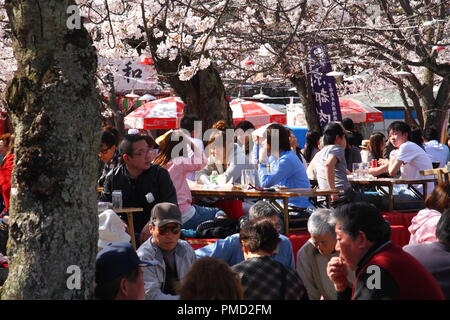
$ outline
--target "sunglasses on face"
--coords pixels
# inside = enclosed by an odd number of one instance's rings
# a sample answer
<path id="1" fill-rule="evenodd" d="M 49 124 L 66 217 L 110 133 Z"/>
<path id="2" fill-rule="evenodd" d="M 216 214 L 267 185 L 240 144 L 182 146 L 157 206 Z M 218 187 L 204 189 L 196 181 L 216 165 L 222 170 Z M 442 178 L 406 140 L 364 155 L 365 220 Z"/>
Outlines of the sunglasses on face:
<path id="1" fill-rule="evenodd" d="M 169 231 L 173 234 L 179 234 L 181 230 L 181 226 L 173 226 L 171 227 L 158 227 L 158 230 L 159 234 L 164 235 L 168 233 Z"/>

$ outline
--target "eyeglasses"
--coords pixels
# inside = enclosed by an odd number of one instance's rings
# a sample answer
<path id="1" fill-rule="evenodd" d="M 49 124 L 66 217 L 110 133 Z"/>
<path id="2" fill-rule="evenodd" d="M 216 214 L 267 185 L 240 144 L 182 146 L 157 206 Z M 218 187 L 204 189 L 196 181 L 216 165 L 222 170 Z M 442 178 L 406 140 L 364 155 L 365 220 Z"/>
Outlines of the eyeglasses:
<path id="1" fill-rule="evenodd" d="M 151 153 L 153 149 L 149 148 L 143 151 L 141 151 L 137 153 L 133 154 L 133 156 L 136 156 L 141 157 L 150 153 L 150 151 Z"/>
<path id="2" fill-rule="evenodd" d="M 174 226 L 170 227 L 158 227 L 158 230 L 159 234 L 164 235 L 168 233 L 169 231 L 173 234 L 179 234 L 181 231 L 181 227 L 179 226 Z"/>
<path id="3" fill-rule="evenodd" d="M 98 155 L 102 154 L 103 155 L 107 154 L 107 153 L 110 149 L 111 148 L 107 148 L 102 150 L 98 153 Z"/>

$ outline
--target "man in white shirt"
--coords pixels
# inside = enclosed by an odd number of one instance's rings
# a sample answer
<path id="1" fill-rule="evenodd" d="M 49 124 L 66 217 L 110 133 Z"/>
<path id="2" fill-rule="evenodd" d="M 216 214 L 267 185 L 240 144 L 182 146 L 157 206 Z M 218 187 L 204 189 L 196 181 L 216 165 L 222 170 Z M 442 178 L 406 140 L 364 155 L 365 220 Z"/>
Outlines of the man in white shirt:
<path id="1" fill-rule="evenodd" d="M 425 179 L 420 173 L 420 170 L 432 169 L 431 159 L 423 149 L 415 143 L 409 141 L 411 130 L 409 126 L 405 122 L 399 121 L 395 121 L 389 126 L 388 131 L 389 140 L 393 146 L 398 149 L 391 152 L 390 156 L 388 174 L 394 177 L 400 168 L 400 178 L 407 179 Z M 418 199 L 406 186 L 399 186 L 394 191 L 394 199 L 402 201 L 413 201 Z M 412 209 L 411 204 L 397 204 L 395 209 Z M 427 193 L 430 193 L 434 187 L 434 183 L 428 183 L 427 188 Z M 414 186 L 421 192 L 422 186 Z M 417 208 L 417 204 L 413 204 L 413 207 Z"/>
<path id="2" fill-rule="evenodd" d="M 426 128 L 423 132 L 423 136 L 425 141 L 424 146 L 426 152 L 431 158 L 431 162 L 439 162 L 438 168 L 442 168 L 446 166 L 449 159 L 449 149 L 446 145 L 439 143 L 439 136 L 438 131 L 434 128 Z"/>

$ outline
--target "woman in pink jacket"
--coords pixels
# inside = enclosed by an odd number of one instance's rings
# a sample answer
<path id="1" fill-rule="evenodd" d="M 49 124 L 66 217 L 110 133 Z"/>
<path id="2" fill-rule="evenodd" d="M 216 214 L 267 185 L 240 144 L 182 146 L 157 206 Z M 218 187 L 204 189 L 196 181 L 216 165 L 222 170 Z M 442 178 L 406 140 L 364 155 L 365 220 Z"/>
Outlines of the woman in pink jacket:
<path id="1" fill-rule="evenodd" d="M 205 221 L 214 219 L 215 217 L 226 216 L 225 212 L 218 208 L 204 207 L 196 205 L 192 205 L 192 197 L 189 186 L 187 182 L 187 174 L 203 169 L 207 165 L 207 160 L 202 150 L 194 145 L 189 136 L 185 134 L 179 129 L 168 134 L 159 145 L 159 151 L 154 163 L 159 165 L 167 169 L 177 192 L 177 197 L 178 205 L 182 214 L 183 229 L 196 229 L 199 224 Z M 194 151 L 191 157 L 187 156 L 189 147 Z"/>
<path id="2" fill-rule="evenodd" d="M 446 182 L 446 183 L 437 185 L 431 194 L 427 198 L 425 203 L 426 207 L 425 209 L 419 211 L 417 215 L 412 219 L 412 223 L 408 229 L 411 234 L 409 244 L 414 244 L 437 241 L 435 233 L 437 223 L 441 216 L 441 213 L 450 207 L 450 183 Z"/>

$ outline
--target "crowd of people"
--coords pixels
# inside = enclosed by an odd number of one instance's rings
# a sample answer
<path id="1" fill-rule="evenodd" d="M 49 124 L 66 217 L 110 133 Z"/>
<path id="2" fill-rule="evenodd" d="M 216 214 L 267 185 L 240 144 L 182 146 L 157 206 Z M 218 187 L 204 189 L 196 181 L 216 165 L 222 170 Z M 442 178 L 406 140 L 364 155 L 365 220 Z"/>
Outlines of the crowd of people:
<path id="1" fill-rule="evenodd" d="M 269 124 L 262 135 L 253 135 L 255 128 L 247 120 L 231 128 L 223 121 L 216 122 L 205 144 L 197 137 L 193 124 L 200 119 L 187 115 L 181 122 L 183 130 L 171 130 L 155 139 L 139 132 L 131 132 L 123 137 L 120 143 L 112 139 L 111 128 L 105 130 L 99 155 L 104 163 L 99 186 L 104 187 L 99 200 L 110 202 L 112 190 L 122 190 L 124 206 L 143 207 L 144 211 L 135 222 L 138 247 L 133 268 L 134 281 L 140 281 L 138 299 L 288 299 L 303 300 L 370 299 L 439 299 L 448 298 L 450 276 L 442 276 L 443 270 L 450 271 L 445 264 L 449 258 L 449 185 L 433 186 L 424 207 L 416 207 L 418 213 L 410 225 L 411 241 L 405 249 L 418 255 L 417 260 L 390 241 L 390 227 L 381 214 L 388 204 L 380 193 L 354 191 L 348 179 L 355 163 L 366 162 L 375 163 L 368 171 L 375 177 L 419 178 L 419 170 L 446 165 L 449 158 L 448 148 L 437 141 L 437 134 L 433 129 L 425 131 L 423 139 L 404 122 L 396 121 L 388 127 L 388 140 L 383 133 L 375 132 L 365 141 L 350 119 L 326 125 L 322 134 L 311 131 L 307 133 L 305 146 L 301 149 L 294 132 L 280 124 Z M 192 199 L 189 184 L 241 184 L 243 171 L 248 169 L 255 170 L 254 188 L 281 186 L 289 188 L 308 188 L 316 183 L 320 189 L 339 189 L 344 193 L 333 197 L 335 209 L 320 208 L 307 197 L 294 197 L 289 200 L 289 210 L 304 213 L 308 216 L 307 228 L 311 237 L 294 256 L 291 242 L 283 233 L 283 218 L 276 206 L 267 201 L 248 202 L 239 223 L 239 231 L 195 250 L 183 238 L 187 235 L 195 235 L 196 228 L 208 221 L 227 219 L 227 214 L 216 206 L 216 198 Z M 408 199 L 415 197 L 402 186 L 395 191 L 395 198 Z M 115 278 L 117 298 L 131 298 Z M 99 246 L 98 260 L 111 251 L 110 247 Z M 380 274 L 372 286 L 366 284 L 374 271 Z M 119 275 L 123 282 L 130 281 L 130 273 Z M 433 260 L 423 252 L 440 252 Z M 407 266 L 410 271 L 406 273 L 399 272 Z M 235 133 L 230 140 L 229 129 Z M 416 278 L 417 282 L 409 281 L 409 277 Z M 124 222 L 120 229 L 127 230 Z"/>
<path id="2" fill-rule="evenodd" d="M 409 229 L 411 233 L 410 244 L 402 250 L 390 241 L 390 227 L 381 214 L 387 207 L 387 199 L 373 190 L 359 191 L 353 189 L 348 177 L 356 163 L 367 162 L 372 163 L 369 173 L 376 177 L 420 178 L 420 170 L 445 166 L 449 160 L 449 147 L 438 142 L 438 132 L 431 127 L 422 134 L 402 121 L 395 121 L 389 127 L 387 140 L 383 133 L 375 132 L 365 141 L 350 119 L 327 124 L 322 134 L 311 131 L 307 133 L 305 146 L 301 148 L 293 131 L 279 123 L 268 124 L 262 134 L 254 135 L 257 129 L 247 120 L 232 128 L 223 121 L 215 123 L 206 142 L 199 139 L 194 124 L 199 118 L 187 115 L 181 120 L 180 129 L 171 130 L 156 138 L 144 131 L 131 130 L 123 136 L 113 127 L 104 127 L 100 143 L 98 185 L 102 190 L 98 201 L 111 203 L 114 190 L 121 190 L 123 206 L 143 208 L 143 213 L 132 215 L 136 234 L 129 234 L 125 217 L 109 209 L 99 213 L 99 236 L 94 295 L 96 299 L 148 299 L 152 300 L 205 299 L 240 300 L 244 299 L 293 300 L 450 299 L 450 184 L 429 186 L 430 193 L 423 206 L 399 207 L 395 209 L 411 208 L 419 211 Z M 183 238 L 194 235 L 204 224 L 229 220 L 227 213 L 219 207 L 216 198 L 193 199 L 189 184 L 232 184 L 259 189 L 280 186 L 291 188 L 310 188 L 316 184 L 321 189 L 339 189 L 341 194 L 332 196 L 332 209 L 321 207 L 319 202 L 306 197 L 289 198 L 289 213 L 307 217 L 307 228 L 311 237 L 295 255 L 290 240 L 283 233 L 283 217 L 277 207 L 265 200 L 245 201 L 237 230 L 210 244 L 196 250 Z M 12 169 L 13 150 L 10 137 L 1 136 L 0 153 L 3 158 L 0 170 L 0 179 L 7 179 Z M 3 209 L 1 224 L 7 228 L 9 190 L 2 183 Z M 405 186 L 399 186 L 393 196 L 402 200 L 418 200 Z M 242 175 L 247 170 L 254 172 L 254 185 L 244 186 Z M 129 244 L 133 236 L 138 250 Z"/>

